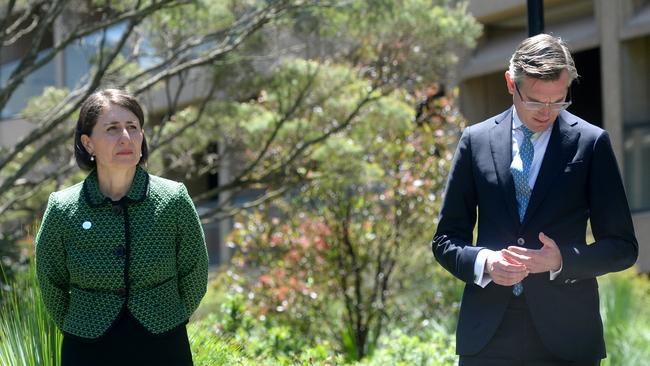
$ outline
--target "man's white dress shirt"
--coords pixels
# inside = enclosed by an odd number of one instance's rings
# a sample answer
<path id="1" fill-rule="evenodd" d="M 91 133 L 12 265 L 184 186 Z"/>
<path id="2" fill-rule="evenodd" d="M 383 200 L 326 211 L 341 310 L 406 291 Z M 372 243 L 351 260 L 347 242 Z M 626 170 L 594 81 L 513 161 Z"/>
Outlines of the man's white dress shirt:
<path id="1" fill-rule="evenodd" d="M 534 133 L 531 138 L 534 150 L 534 157 L 530 168 L 529 181 L 529 185 L 532 191 L 540 169 L 548 144 L 552 130 L 552 123 L 546 130 Z M 519 154 L 519 148 L 523 142 L 524 134 L 520 128 L 523 124 L 518 115 L 515 107 L 513 105 L 512 122 L 512 157 L 511 168 L 519 168 L 521 171 L 523 163 Z M 475 283 L 482 287 L 487 286 L 492 280 L 489 274 L 484 273 L 485 265 L 488 257 L 493 251 L 486 248 L 479 251 L 474 265 Z M 562 265 L 559 270 L 555 272 L 550 272 L 550 279 L 553 280 L 561 273 Z M 515 245 L 515 243 L 509 244 L 507 245 Z M 479 242 L 476 246 L 480 246 Z"/>

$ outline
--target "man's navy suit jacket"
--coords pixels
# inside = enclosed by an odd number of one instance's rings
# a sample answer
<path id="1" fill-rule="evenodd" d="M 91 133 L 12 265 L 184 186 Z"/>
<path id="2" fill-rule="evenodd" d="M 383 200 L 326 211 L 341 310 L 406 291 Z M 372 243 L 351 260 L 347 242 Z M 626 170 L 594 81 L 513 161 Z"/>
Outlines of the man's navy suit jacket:
<path id="1" fill-rule="evenodd" d="M 525 296 L 534 324 L 547 348 L 559 357 L 569 360 L 597 360 L 606 356 L 599 305 L 597 276 L 627 268 L 636 263 L 638 246 L 620 174 L 607 132 L 564 110 L 553 123 L 551 135 L 523 222 L 519 220 L 513 180 L 510 171 L 512 156 L 512 107 L 501 114 L 465 129 L 459 142 L 449 175 L 438 227 L 432 243 L 433 252 L 438 262 L 451 273 L 466 283 L 461 304 L 457 333 L 457 354 L 474 355 L 488 343 L 499 325 L 512 294 L 512 287 L 499 286 L 493 282 L 482 288 L 474 284 L 474 263 L 480 248 L 499 250 L 522 241 L 524 247 L 538 249 L 542 246 L 537 233 L 543 232 L 558 244 L 562 257 L 562 271 L 552 282 L 548 272 L 530 275 L 523 280 Z M 588 245 L 585 240 L 588 219 L 596 242 Z M 477 245 L 473 246 L 473 230 L 478 219 Z"/>

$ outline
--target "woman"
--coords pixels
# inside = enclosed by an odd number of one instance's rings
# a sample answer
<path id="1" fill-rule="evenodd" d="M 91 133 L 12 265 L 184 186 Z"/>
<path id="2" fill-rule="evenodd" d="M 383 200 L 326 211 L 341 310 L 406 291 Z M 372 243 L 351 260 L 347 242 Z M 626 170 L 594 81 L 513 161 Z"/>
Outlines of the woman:
<path id="1" fill-rule="evenodd" d="M 36 259 L 38 280 L 46 307 L 64 334 L 62 349 L 62 365 L 192 365 L 192 358 L 185 325 L 206 292 L 208 258 L 202 229 L 196 211 L 184 185 L 148 174 L 142 167 L 148 156 L 147 146 L 142 127 L 144 120 L 142 108 L 133 97 L 120 90 L 108 89 L 92 94 L 82 105 L 75 132 L 75 157 L 79 167 L 90 172 L 85 181 L 51 195 L 36 241 Z"/>

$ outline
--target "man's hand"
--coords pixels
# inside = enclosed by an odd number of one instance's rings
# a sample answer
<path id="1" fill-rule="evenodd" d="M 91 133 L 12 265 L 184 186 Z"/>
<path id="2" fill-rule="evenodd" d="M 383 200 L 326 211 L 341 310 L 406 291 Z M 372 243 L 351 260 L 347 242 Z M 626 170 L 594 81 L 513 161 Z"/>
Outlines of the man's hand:
<path id="1" fill-rule="evenodd" d="M 539 232 L 539 239 L 542 243 L 543 247 L 537 250 L 529 249 L 517 246 L 510 246 L 506 249 L 501 250 L 503 257 L 509 261 L 522 264 L 530 273 L 539 273 L 560 270 L 562 262 L 560 250 L 554 240 L 546 236 L 543 232 Z"/>
<path id="2" fill-rule="evenodd" d="M 485 267 L 485 273 L 489 274 L 493 282 L 499 285 L 506 286 L 511 286 L 523 280 L 529 273 L 529 272 L 523 264 L 508 259 L 503 256 L 501 250 L 493 252 L 487 257 Z"/>

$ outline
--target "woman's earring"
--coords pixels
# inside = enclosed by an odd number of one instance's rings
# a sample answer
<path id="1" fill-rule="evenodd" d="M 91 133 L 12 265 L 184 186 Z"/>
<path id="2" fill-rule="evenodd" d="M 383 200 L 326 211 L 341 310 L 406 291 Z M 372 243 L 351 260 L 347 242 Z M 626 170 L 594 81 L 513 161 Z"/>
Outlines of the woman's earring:
<path id="1" fill-rule="evenodd" d="M 90 159 L 91 161 L 95 161 L 95 159 L 94 155 L 91 155 Z"/>

